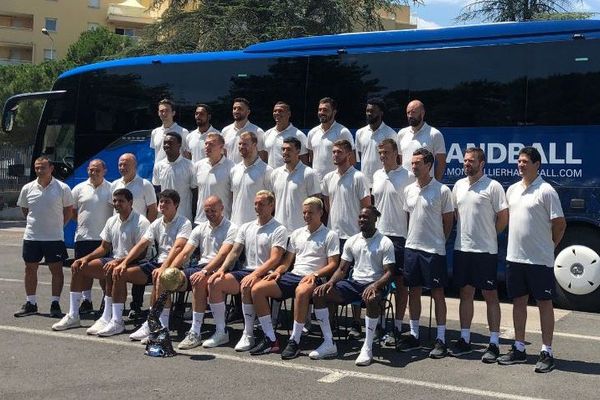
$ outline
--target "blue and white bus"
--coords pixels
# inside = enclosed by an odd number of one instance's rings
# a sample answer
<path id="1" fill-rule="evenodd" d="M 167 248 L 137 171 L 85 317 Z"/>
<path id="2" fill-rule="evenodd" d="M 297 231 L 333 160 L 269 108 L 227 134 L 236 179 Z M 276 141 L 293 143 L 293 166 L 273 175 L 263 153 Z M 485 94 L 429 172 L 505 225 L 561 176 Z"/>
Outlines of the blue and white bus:
<path id="1" fill-rule="evenodd" d="M 148 146 L 149 131 L 159 123 L 156 113 L 157 101 L 168 96 L 177 103 L 177 123 L 192 128 L 194 105 L 199 101 L 213 106 L 213 125 L 219 128 L 230 122 L 232 98 L 240 96 L 250 99 L 252 107 L 251 121 L 265 128 L 273 126 L 271 111 L 274 103 L 281 99 L 291 104 L 293 124 L 305 131 L 318 124 L 316 112 L 318 100 L 327 95 L 339 100 L 338 120 L 353 130 L 365 125 L 364 102 L 370 96 L 382 97 L 389 106 L 384 118 L 387 124 L 398 129 L 406 125 L 404 108 L 410 99 L 421 99 L 427 107 L 426 121 L 444 132 L 447 149 L 446 183 L 451 185 L 462 176 L 462 150 L 469 145 L 481 146 L 487 153 L 486 173 L 506 186 L 518 180 L 515 160 L 520 146 L 535 145 L 543 155 L 542 175 L 557 188 L 569 224 L 558 252 L 555 270 L 560 287 L 558 303 L 565 307 L 600 311 L 600 170 L 595 147 L 600 136 L 600 21 L 575 21 L 508 23 L 434 29 L 345 34 L 274 41 L 252 45 L 240 51 L 150 56 L 110 61 L 79 67 L 62 74 L 49 92 L 18 95 L 8 100 L 3 112 L 3 126 L 8 131 L 18 102 L 34 99 L 46 99 L 37 130 L 33 158 L 45 153 L 55 162 L 57 176 L 72 186 L 86 179 L 86 162 L 98 156 L 109 164 L 108 180 L 117 178 L 117 157 L 125 151 L 137 154 L 143 176 L 150 176 L 154 154 Z"/>

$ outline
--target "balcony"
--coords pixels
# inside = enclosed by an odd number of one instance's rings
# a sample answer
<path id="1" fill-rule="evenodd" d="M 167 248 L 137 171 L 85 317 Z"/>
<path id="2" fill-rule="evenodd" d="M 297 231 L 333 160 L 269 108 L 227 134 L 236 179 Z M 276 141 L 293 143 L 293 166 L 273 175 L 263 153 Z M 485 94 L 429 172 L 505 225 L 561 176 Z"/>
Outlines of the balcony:
<path id="1" fill-rule="evenodd" d="M 107 22 L 115 24 L 123 24 L 146 25 L 154 23 L 157 18 L 153 12 L 149 11 L 135 0 L 127 0 L 120 3 L 110 3 L 108 7 L 107 18 Z"/>
<path id="2" fill-rule="evenodd" d="M 30 64 L 32 63 L 31 60 L 14 59 L 2 58 L 0 56 L 0 66 L 17 65 L 26 64 Z"/>

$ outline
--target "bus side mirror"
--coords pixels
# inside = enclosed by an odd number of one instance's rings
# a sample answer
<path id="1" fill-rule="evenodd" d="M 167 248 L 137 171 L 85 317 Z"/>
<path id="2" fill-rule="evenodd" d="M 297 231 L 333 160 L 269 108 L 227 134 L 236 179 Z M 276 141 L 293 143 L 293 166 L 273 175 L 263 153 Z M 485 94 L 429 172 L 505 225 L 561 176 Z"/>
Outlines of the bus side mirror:
<path id="1" fill-rule="evenodd" d="M 2 117 L 2 129 L 7 133 L 12 131 L 16 117 L 18 109 L 18 105 L 15 105 L 15 106 L 5 111 L 4 115 Z"/>

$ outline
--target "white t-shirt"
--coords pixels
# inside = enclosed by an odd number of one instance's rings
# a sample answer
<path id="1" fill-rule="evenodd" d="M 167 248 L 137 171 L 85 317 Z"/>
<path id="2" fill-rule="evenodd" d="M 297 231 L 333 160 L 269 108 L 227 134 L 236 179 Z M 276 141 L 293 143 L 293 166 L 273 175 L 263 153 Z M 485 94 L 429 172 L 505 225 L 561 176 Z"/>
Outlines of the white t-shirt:
<path id="1" fill-rule="evenodd" d="M 497 213 L 508 208 L 504 191 L 500 183 L 491 179 L 487 175 L 483 176 L 471 186 L 468 177 L 463 178 L 457 181 L 452 190 L 454 205 L 457 217 L 457 231 L 454 250 L 466 252 L 497 254 L 498 250 L 496 226 Z"/>
<path id="2" fill-rule="evenodd" d="M 295 259 L 291 273 L 300 276 L 305 276 L 317 271 L 327 265 L 327 258 L 340 254 L 339 243 L 339 238 L 337 234 L 322 224 L 312 234 L 306 226 L 297 229 L 292 233 L 287 247 L 287 251 L 295 254 Z"/>
<path id="3" fill-rule="evenodd" d="M 243 224 L 238 230 L 235 242 L 244 245 L 246 259 L 243 269 L 252 271 L 264 264 L 270 257 L 272 247 L 279 247 L 285 250 L 286 248 L 288 237 L 286 229 L 276 219 L 272 218 L 264 225 L 259 225 L 258 220 L 256 220 Z"/>
<path id="4" fill-rule="evenodd" d="M 338 234 L 341 239 L 347 239 L 351 236 L 359 233 L 358 218 L 361 209 L 360 200 L 370 196 L 366 180 L 363 174 L 355 169 L 354 167 L 350 167 L 341 177 L 337 170 L 330 172 L 323 178 L 322 185 L 322 195 L 329 197 L 329 209 L 328 226 Z"/>
<path id="5" fill-rule="evenodd" d="M 178 213 L 188 219 L 193 221 L 192 208 L 192 204 L 193 198 L 191 189 L 196 188 L 196 177 L 193 163 L 180 155 L 174 162 L 170 162 L 165 158 L 154 165 L 153 180 L 153 184 L 161 187 L 161 191 L 167 189 L 171 189 L 177 191 L 180 196 L 180 203 L 178 209 Z"/>
<path id="6" fill-rule="evenodd" d="M 211 125 L 210 125 L 207 131 L 201 133 L 198 128 L 192 131 L 187 135 L 185 144 L 187 148 L 191 154 L 191 161 L 195 163 L 206 157 L 205 148 L 205 141 L 208 133 L 214 133 L 221 134 L 220 132 Z"/>
<path id="7" fill-rule="evenodd" d="M 133 194 L 133 209 L 141 215 L 146 216 L 147 212 L 147 207 L 157 203 L 156 195 L 152 184 L 147 180 L 142 178 L 137 174 L 134 179 L 128 183 L 124 182 L 123 177 L 112 182 L 111 187 L 111 193 L 114 193 L 117 189 L 126 188 Z M 110 202 L 112 206 L 112 196 Z"/>
<path id="8" fill-rule="evenodd" d="M 77 211 L 77 228 L 75 234 L 75 241 L 99 241 L 101 232 L 107 221 L 113 214 L 111 183 L 105 179 L 98 187 L 94 187 L 89 179 L 75 186 L 72 191 L 74 203 L 74 207 Z"/>
<path id="9" fill-rule="evenodd" d="M 332 149 L 335 142 L 339 140 L 348 140 L 354 149 L 354 140 L 349 130 L 338 122 L 334 122 L 328 131 L 323 131 L 322 126 L 319 125 L 310 130 L 307 136 L 307 142 L 306 147 L 313 152 L 312 168 L 316 171 L 322 181 L 326 174 L 337 169 L 333 163 Z"/>
<path id="10" fill-rule="evenodd" d="M 68 185 L 52 177 L 50 183 L 44 188 L 39 184 L 37 179 L 24 185 L 17 200 L 17 206 L 24 208 L 28 208 L 27 220 L 23 238 L 24 240 L 37 241 L 64 241 L 64 208 L 73 205 L 73 199 L 71 191 Z"/>
<path id="11" fill-rule="evenodd" d="M 395 131 L 384 123 L 382 122 L 378 128 L 374 131 L 371 129 L 370 124 L 356 131 L 356 151 L 360 154 L 361 170 L 367 179 L 370 188 L 372 188 L 373 182 L 373 174 L 383 166 L 379 158 L 378 145 L 385 139 L 389 138 L 395 140 L 397 135 Z"/>
<path id="12" fill-rule="evenodd" d="M 223 218 L 220 224 L 216 227 L 212 227 L 209 221 L 204 221 L 194 228 L 189 238 L 188 243 L 198 248 L 201 255 L 199 262 L 200 265 L 208 263 L 215 258 L 223 244 L 233 244 L 237 234 L 237 227 L 226 218 Z"/>
<path id="13" fill-rule="evenodd" d="M 231 186 L 233 194 L 231 221 L 238 226 L 256 219 L 256 215 L 254 207 L 255 194 L 261 190 L 271 190 L 270 179 L 272 169 L 258 157 L 256 161 L 247 167 L 243 162 L 236 164 L 231 170 Z"/>
<path id="14" fill-rule="evenodd" d="M 168 128 L 161 126 L 156 128 L 151 132 L 151 136 L 150 147 L 154 149 L 155 153 L 155 157 L 154 164 L 166 158 L 166 154 L 163 149 L 163 145 L 165 134 L 169 132 L 175 132 L 179 134 L 182 138 L 182 143 L 181 152 L 189 151 L 186 142 L 187 135 L 189 134 L 188 130 L 180 126 L 175 122 Z"/>
<path id="15" fill-rule="evenodd" d="M 521 180 L 509 187 L 506 194 L 510 213 L 508 234 L 507 261 L 529 264 L 542 265 L 552 268 L 554 264 L 554 244 L 552 240 L 552 220 L 564 216 L 559 196 L 553 187 L 538 176 L 526 189 Z"/>
<path id="16" fill-rule="evenodd" d="M 404 191 L 405 197 L 404 210 L 409 213 L 409 225 L 405 247 L 430 253 L 434 253 L 442 256 L 446 255 L 446 251 L 445 244 L 446 240 L 443 227 L 442 214 L 455 212 L 452 200 L 452 194 L 449 188 L 433 178 L 426 186 L 422 188 L 415 182 L 407 186 Z"/>
<path id="17" fill-rule="evenodd" d="M 376 171 L 373 176 L 373 180 L 372 193 L 374 197 L 374 204 L 381 214 L 377 222 L 377 228 L 383 235 L 407 238 L 407 215 L 404 209 L 404 190 L 406 186 L 414 182 L 414 177 L 410 177 L 407 171 L 399 165 L 396 169 L 386 172 L 383 168 Z"/>
<path id="18" fill-rule="evenodd" d="M 416 132 L 413 132 L 413 128 L 409 126 L 404 128 L 399 131 L 397 140 L 399 149 L 402 159 L 402 164 L 412 175 L 412 168 L 411 163 L 414 151 L 420 148 L 424 148 L 430 151 L 435 156 L 438 154 L 446 154 L 444 138 L 440 131 L 424 123 L 420 130 Z M 430 176 L 434 177 L 434 167 L 432 167 L 430 171 Z"/>
<path id="19" fill-rule="evenodd" d="M 198 190 L 198 200 L 195 224 L 206 221 L 204 210 L 204 201 L 210 196 L 214 195 L 220 198 L 224 206 L 224 214 L 227 219 L 231 218 L 232 197 L 231 178 L 231 170 L 234 166 L 234 162 L 224 156 L 214 165 L 211 165 L 209 159 L 205 158 L 195 163 L 195 179 Z"/>
<path id="20" fill-rule="evenodd" d="M 257 137 L 257 150 L 261 151 L 265 150 L 264 139 L 264 132 L 260 127 L 248 121 L 241 129 L 237 129 L 233 123 L 223 128 L 222 133 L 225 141 L 225 145 L 224 147 L 227 153 L 227 157 L 236 164 L 242 162 L 243 159 L 239 153 L 238 146 L 240 134 L 247 131 L 255 133 Z"/>
<path id="21" fill-rule="evenodd" d="M 305 225 L 302 212 L 303 207 L 302 204 L 305 199 L 311 195 L 320 194 L 321 191 L 319 179 L 316 173 L 312 168 L 305 166 L 302 162 L 298 162 L 295 169 L 290 173 L 285 165 L 277 168 L 271 173 L 271 186 L 276 197 L 275 210 L 275 218 L 286 227 L 289 233 Z"/>
<path id="22" fill-rule="evenodd" d="M 102 240 L 112 245 L 112 255 L 114 258 L 121 259 L 125 258 L 129 252 L 140 240 L 151 224 L 146 218 L 138 213 L 133 209 L 128 218 L 123 222 L 118 214 L 112 216 L 107 222 L 100 235 Z"/>
<path id="23" fill-rule="evenodd" d="M 190 221 L 182 215 L 176 214 L 175 218 L 169 223 L 164 222 L 164 216 L 159 218 L 152 222 L 150 226 L 142 236 L 154 246 L 156 241 L 158 245 L 157 263 L 162 263 L 166 260 L 177 238 L 181 238 L 188 239 L 192 231 L 192 227 Z"/>
<path id="24" fill-rule="evenodd" d="M 365 238 L 362 232 L 351 237 L 345 242 L 341 258 L 346 261 L 350 262 L 354 261 L 351 279 L 362 284 L 366 284 L 376 281 L 382 277 L 384 273 L 384 265 L 395 265 L 395 256 L 394 247 L 392 241 L 377 230 L 371 238 Z"/>
<path id="25" fill-rule="evenodd" d="M 268 164 L 274 169 L 284 165 L 282 154 L 282 147 L 284 139 L 291 137 L 295 137 L 300 141 L 301 145 L 300 155 L 307 154 L 308 150 L 306 148 L 307 136 L 291 124 L 290 125 L 280 133 L 275 126 L 265 132 L 265 149 L 268 153 Z"/>

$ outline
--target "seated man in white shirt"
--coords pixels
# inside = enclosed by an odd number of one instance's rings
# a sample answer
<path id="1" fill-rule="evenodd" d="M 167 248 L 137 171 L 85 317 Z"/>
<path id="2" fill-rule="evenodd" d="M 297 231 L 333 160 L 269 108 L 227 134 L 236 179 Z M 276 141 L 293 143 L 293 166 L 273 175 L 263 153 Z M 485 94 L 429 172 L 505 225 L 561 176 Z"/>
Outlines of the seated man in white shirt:
<path id="1" fill-rule="evenodd" d="M 225 335 L 225 305 L 224 301 L 227 294 L 237 294 L 241 292 L 242 298 L 242 308 L 244 316 L 244 331 L 240 340 L 235 347 L 235 351 L 247 351 L 254 347 L 255 341 L 253 332 L 255 316 L 255 311 L 252 303 L 251 290 L 265 275 L 279 265 L 287 244 L 288 237 L 286 229 L 272 217 L 275 205 L 275 198 L 273 192 L 262 190 L 255 195 L 255 208 L 257 219 L 244 224 L 239 228 L 233 248 L 219 269 L 209 278 L 209 301 L 216 327 L 216 331 L 213 339 L 223 344 L 227 341 L 216 339 Z M 242 269 L 232 270 L 244 250 L 246 259 Z"/>
<path id="2" fill-rule="evenodd" d="M 303 203 L 302 209 L 305 226 L 294 231 L 291 236 L 286 254 L 281 265 L 273 271 L 267 274 L 264 279 L 255 285 L 252 290 L 252 297 L 258 318 L 265 336 L 263 340 L 249 352 L 253 355 L 270 353 L 277 341 L 270 316 L 269 298 L 276 299 L 295 298 L 293 331 L 286 347 L 281 354 L 282 359 L 293 359 L 299 355 L 301 334 L 303 329 L 314 289 L 333 273 L 339 262 L 339 238 L 337 234 L 323 225 L 321 219 L 323 212 L 323 203 L 319 198 L 309 197 Z"/>
<path id="3" fill-rule="evenodd" d="M 375 207 L 369 206 L 361 209 L 358 219 L 360 232 L 347 240 L 344 246 L 340 264 L 328 282 L 316 288 L 313 295 L 315 315 L 321 326 L 324 340 L 320 346 L 309 354 L 310 359 L 320 359 L 337 356 L 337 347 L 334 342 L 329 319 L 328 304 L 346 304 L 357 301 L 364 302 L 367 310 L 365 319 L 366 333 L 364 342 L 359 355 L 355 362 L 356 366 L 368 366 L 372 361 L 372 344 L 380 313 L 381 304 L 386 288 L 392 277 L 395 264 L 394 246 L 390 239 L 380 233 L 376 228 L 376 222 L 380 214 Z M 354 265 L 350 278 L 345 278 L 353 261 Z"/>

